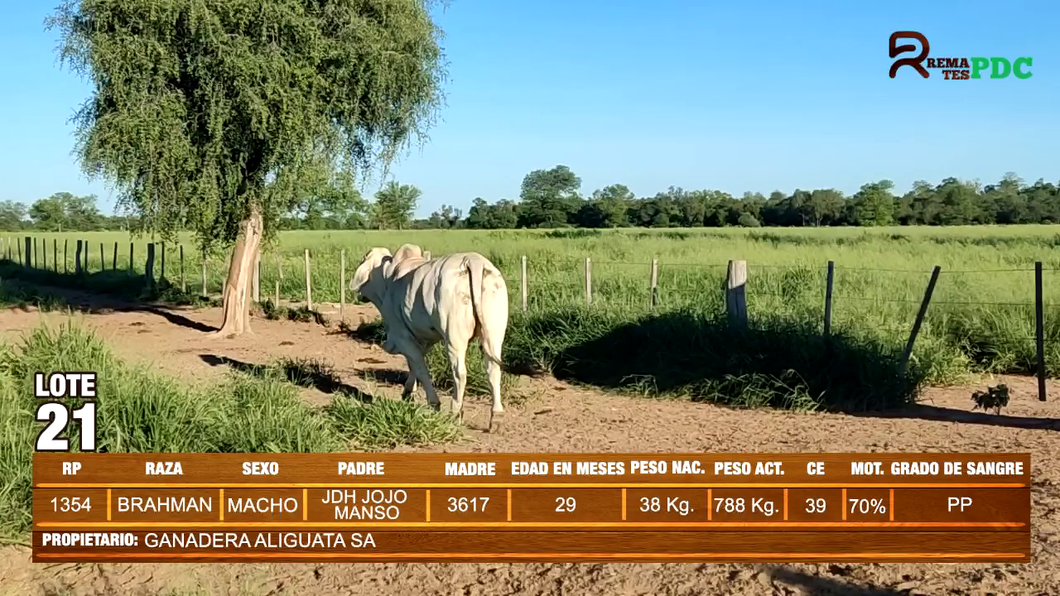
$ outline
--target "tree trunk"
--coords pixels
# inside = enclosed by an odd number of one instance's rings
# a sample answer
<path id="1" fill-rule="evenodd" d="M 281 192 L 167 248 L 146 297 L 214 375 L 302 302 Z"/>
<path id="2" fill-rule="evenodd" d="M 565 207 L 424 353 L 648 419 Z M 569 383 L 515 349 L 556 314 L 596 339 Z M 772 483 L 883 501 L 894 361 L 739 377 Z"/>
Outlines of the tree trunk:
<path id="1" fill-rule="evenodd" d="M 258 255 L 263 232 L 263 219 L 259 209 L 254 208 L 249 219 L 240 223 L 241 230 L 234 246 L 228 274 L 223 289 L 223 319 L 221 328 L 216 332 L 216 336 L 229 337 L 246 333 L 251 335 L 249 311 L 251 284 L 254 263 Z"/>

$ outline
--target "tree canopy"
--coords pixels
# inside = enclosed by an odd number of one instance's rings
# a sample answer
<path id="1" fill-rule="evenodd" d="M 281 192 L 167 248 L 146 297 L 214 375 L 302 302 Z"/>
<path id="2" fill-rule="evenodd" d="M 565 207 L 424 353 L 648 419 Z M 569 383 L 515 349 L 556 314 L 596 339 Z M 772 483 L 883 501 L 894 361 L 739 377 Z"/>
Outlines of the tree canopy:
<path id="1" fill-rule="evenodd" d="M 338 169 L 365 173 L 380 163 L 386 165 L 411 138 L 423 139 L 441 104 L 444 69 L 439 30 L 430 17 L 430 0 L 391 0 L 383 3 L 360 0 L 66 0 L 48 23 L 61 31 L 60 57 L 92 83 L 93 93 L 76 114 L 78 156 L 86 173 L 115 183 L 119 204 L 139 215 L 140 229 L 166 237 L 182 227 L 195 230 L 204 244 L 233 241 L 252 211 L 260 208 L 268 232 L 273 221 L 331 178 Z"/>
<path id="2" fill-rule="evenodd" d="M 274 230 L 276 219 L 328 184 L 339 172 L 367 172 L 381 163 L 385 167 L 412 137 L 423 139 L 441 104 L 444 73 L 439 30 L 431 19 L 431 0 L 66 0 L 48 24 L 61 30 L 60 58 L 91 81 L 94 92 L 75 115 L 80 163 L 89 176 L 109 179 L 118 190 L 118 203 L 139 215 L 139 228 L 170 240 L 182 226 L 195 231 L 203 248 L 235 241 L 223 295 L 223 322 L 218 334 L 228 336 L 249 331 L 250 272 L 266 234 Z"/>

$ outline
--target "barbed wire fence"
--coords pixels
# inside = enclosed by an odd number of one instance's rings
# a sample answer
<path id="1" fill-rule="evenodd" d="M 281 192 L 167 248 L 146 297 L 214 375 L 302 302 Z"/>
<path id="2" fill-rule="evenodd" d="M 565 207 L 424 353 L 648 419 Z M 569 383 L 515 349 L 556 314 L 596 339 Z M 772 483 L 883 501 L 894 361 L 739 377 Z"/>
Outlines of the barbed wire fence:
<path id="1" fill-rule="evenodd" d="M 836 272 L 867 272 L 929 276 L 920 300 L 844 294 L 838 299 L 850 302 L 919 305 L 901 357 L 900 374 L 905 374 L 916 341 L 930 306 L 945 306 L 1007 308 L 1034 308 L 1034 337 L 1021 337 L 1016 339 L 1035 342 L 1038 400 L 1046 401 L 1045 336 L 1043 286 L 1044 272 L 1058 269 L 1046 269 L 1040 261 L 1029 267 L 945 270 L 937 264 L 931 271 L 903 268 L 841 266 L 830 260 L 824 267 L 808 267 L 824 274 L 822 312 L 822 334 L 827 337 L 833 334 Z M 595 305 L 593 266 L 643 268 L 646 310 L 655 312 L 664 307 L 660 283 L 660 271 L 664 268 L 710 270 L 724 275 L 718 290 L 723 296 L 724 310 L 731 326 L 746 327 L 748 323 L 747 295 L 788 301 L 790 296 L 762 291 L 749 292 L 749 266 L 747 261 L 735 259 L 725 263 L 663 262 L 656 257 L 643 261 L 631 261 L 584 258 L 580 260 L 546 258 L 546 266 L 579 268 L 585 307 Z M 2 241 L 6 260 L 27 269 L 49 271 L 55 274 L 82 276 L 93 273 L 93 248 L 87 240 L 63 240 L 61 254 L 58 240 L 53 238 L 49 260 L 47 240 L 26 236 Z M 939 278 L 963 275 L 1021 273 L 1034 272 L 1034 302 L 952 300 L 932 300 Z M 110 250 L 100 241 L 97 274 L 108 271 L 121 273 L 129 277 L 142 277 L 144 286 L 155 287 L 161 280 L 189 294 L 189 278 L 183 243 L 177 245 L 178 269 L 175 282 L 166 277 L 166 243 L 147 243 L 143 271 L 139 272 L 134 243 L 129 243 L 128 254 L 119 261 L 119 242 L 114 242 Z M 299 275 L 285 275 L 284 258 L 290 251 L 267 258 L 258 254 L 252 277 L 252 300 L 262 302 L 263 261 L 274 261 L 273 287 L 266 289 L 265 299 L 279 305 L 284 302 L 282 289 L 304 292 L 304 300 L 287 300 L 286 304 L 302 304 L 314 310 L 312 254 L 309 248 L 302 250 L 304 283 Z M 529 273 L 531 261 L 527 255 L 520 255 L 518 278 L 518 309 L 530 311 L 532 290 L 570 289 L 570 280 L 533 280 Z M 347 260 L 344 248 L 340 253 L 338 271 L 318 271 L 316 279 L 338 273 L 338 314 L 344 321 L 347 313 Z M 195 255 L 201 262 L 198 287 L 203 298 L 214 296 L 209 286 L 208 255 Z M 806 263 L 773 264 L 756 262 L 750 268 L 766 270 L 807 269 Z M 693 289 L 701 299 L 702 284 Z M 431 259 L 431 251 L 424 251 L 424 257 Z M 71 251 L 75 262 L 70 265 Z M 226 262 L 222 274 L 229 268 Z"/>

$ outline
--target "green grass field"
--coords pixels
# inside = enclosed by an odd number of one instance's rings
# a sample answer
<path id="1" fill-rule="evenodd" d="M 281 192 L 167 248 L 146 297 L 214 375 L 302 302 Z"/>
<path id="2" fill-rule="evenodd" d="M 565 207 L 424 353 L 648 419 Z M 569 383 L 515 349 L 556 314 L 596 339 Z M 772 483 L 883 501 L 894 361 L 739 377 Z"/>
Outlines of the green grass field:
<path id="1" fill-rule="evenodd" d="M 721 402 L 812 407 L 854 401 L 872 405 L 875 397 L 857 397 L 869 383 L 884 385 L 906 340 L 934 264 L 943 269 L 913 355 L 914 380 L 934 384 L 957 382 L 970 372 L 1029 373 L 1035 369 L 1033 262 L 1044 262 L 1046 361 L 1051 377 L 1060 371 L 1060 295 L 1053 280 L 1060 272 L 1060 226 L 975 227 L 944 228 L 700 229 L 589 231 L 353 231 L 285 232 L 262 253 L 261 298 L 272 297 L 278 279 L 282 300 L 305 301 L 304 249 L 310 250 L 313 302 L 339 302 L 340 250 L 346 250 L 347 280 L 367 247 L 415 243 L 437 255 L 459 251 L 480 251 L 506 274 L 513 312 L 506 352 L 513 362 L 545 367 L 575 380 L 649 394 L 675 394 Z M 118 233 L 36 234 L 46 247 L 50 270 L 56 245 L 62 263 L 63 243 L 69 239 L 68 269 L 73 271 L 73 242 L 79 237 L 89 243 L 89 271 L 100 271 L 100 243 L 108 270 L 118 242 L 118 268 L 127 270 L 130 238 Z M 735 338 L 719 324 L 724 311 L 723 281 L 729 259 L 748 261 L 747 308 L 755 336 Z M 835 340 L 817 347 L 823 324 L 827 261 L 835 261 L 832 328 Z M 187 238 L 184 271 L 190 293 L 200 292 L 202 259 Z M 226 272 L 224 256 L 207 257 L 207 290 L 217 295 Z M 651 258 L 658 258 L 658 316 L 649 317 Z M 166 250 L 166 277 L 180 285 L 179 251 L 171 244 Z M 520 259 L 528 256 L 528 313 L 520 311 Z M 584 258 L 592 257 L 593 305 L 585 306 Z M 133 270 L 144 271 L 147 239 L 135 243 Z M 589 362 L 618 371 L 606 379 L 587 367 Z M 476 385 L 478 363 L 468 366 Z M 439 360 L 438 375 L 445 378 L 446 365 Z M 723 345 L 742 345 L 742 354 Z"/>

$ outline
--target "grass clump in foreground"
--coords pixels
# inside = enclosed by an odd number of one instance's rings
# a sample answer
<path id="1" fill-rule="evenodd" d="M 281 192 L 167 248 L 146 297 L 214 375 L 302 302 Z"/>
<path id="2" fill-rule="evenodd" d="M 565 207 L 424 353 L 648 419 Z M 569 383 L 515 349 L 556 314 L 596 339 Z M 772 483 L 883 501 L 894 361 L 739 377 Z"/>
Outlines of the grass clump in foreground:
<path id="1" fill-rule="evenodd" d="M 415 404 L 382 399 L 363 404 L 338 395 L 329 408 L 315 408 L 303 403 L 281 367 L 264 367 L 256 374 L 233 373 L 221 382 L 206 387 L 191 387 L 142 367 L 122 362 L 90 331 L 68 324 L 58 328 L 38 327 L 18 347 L 0 345 L 0 537 L 18 538 L 28 531 L 31 523 L 32 451 L 42 425 L 34 420 L 36 404 L 32 392 L 33 374 L 38 371 L 87 370 L 98 372 L 97 424 L 98 452 L 165 453 L 198 452 L 305 453 L 342 451 L 352 448 L 370 450 L 403 444 L 456 439 L 460 430 L 448 416 Z M 71 425 L 67 437 L 75 451 L 80 442 L 78 425 Z M 82 400 L 63 400 L 77 408 Z"/>

